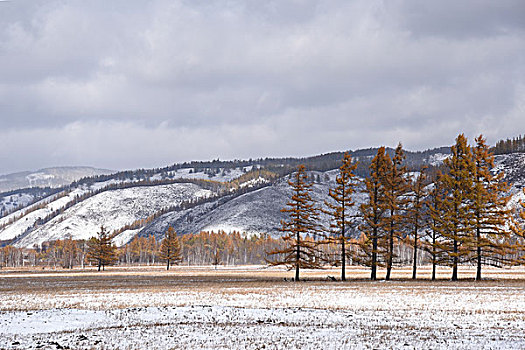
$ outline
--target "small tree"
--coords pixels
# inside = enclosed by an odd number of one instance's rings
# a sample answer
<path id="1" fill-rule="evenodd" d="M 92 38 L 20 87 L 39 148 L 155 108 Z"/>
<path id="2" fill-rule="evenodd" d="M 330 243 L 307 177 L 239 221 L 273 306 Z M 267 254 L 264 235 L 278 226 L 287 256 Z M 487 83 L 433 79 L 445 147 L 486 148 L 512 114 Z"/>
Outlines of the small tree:
<path id="1" fill-rule="evenodd" d="M 117 259 L 116 254 L 116 247 L 111 243 L 111 239 L 103 226 L 101 226 L 100 230 L 101 231 L 97 233 L 98 237 L 91 237 L 88 242 L 88 250 L 86 256 L 88 260 L 93 263 L 97 264 L 99 271 L 107 265 L 111 264 Z"/>
<path id="2" fill-rule="evenodd" d="M 319 231 L 317 222 L 318 218 L 315 203 L 310 195 L 312 184 L 307 182 L 307 175 L 304 165 L 299 165 L 297 172 L 293 174 L 292 178 L 288 183 L 292 189 L 292 196 L 286 207 L 280 211 L 289 214 L 289 219 L 281 222 L 282 226 L 280 230 L 283 234 L 282 239 L 286 247 L 269 252 L 268 255 L 276 255 L 279 260 L 273 261 L 266 259 L 271 266 L 284 265 L 291 269 L 295 269 L 295 281 L 299 281 L 300 277 L 299 272 L 301 268 L 321 268 L 321 252 L 318 246 L 318 242 L 313 238 L 307 239 L 308 234 L 316 235 Z"/>
<path id="3" fill-rule="evenodd" d="M 170 267 L 170 263 L 177 264 L 182 261 L 180 244 L 176 233 L 174 229 L 170 226 L 165 233 L 165 235 L 161 243 L 160 250 L 160 256 L 159 254 L 160 259 L 166 261 L 167 265 L 167 271 Z"/>

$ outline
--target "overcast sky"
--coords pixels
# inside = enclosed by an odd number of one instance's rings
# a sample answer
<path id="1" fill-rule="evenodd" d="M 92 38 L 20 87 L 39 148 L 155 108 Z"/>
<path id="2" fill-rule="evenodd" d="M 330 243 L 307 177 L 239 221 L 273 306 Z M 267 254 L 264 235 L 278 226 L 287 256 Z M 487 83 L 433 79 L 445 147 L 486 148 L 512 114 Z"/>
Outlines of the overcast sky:
<path id="1" fill-rule="evenodd" d="M 451 144 L 460 131 L 472 138 L 482 132 L 490 143 L 525 132 L 525 0 L 420 1 L 278 0 L 214 1 L 209 0 L 165 1 L 95 0 L 63 1 L 12 0 L 0 3 L 0 173 L 63 165 L 87 165 L 112 169 L 159 167 L 181 161 L 311 155 L 333 151 L 402 143 L 407 149 L 416 150 Z"/>

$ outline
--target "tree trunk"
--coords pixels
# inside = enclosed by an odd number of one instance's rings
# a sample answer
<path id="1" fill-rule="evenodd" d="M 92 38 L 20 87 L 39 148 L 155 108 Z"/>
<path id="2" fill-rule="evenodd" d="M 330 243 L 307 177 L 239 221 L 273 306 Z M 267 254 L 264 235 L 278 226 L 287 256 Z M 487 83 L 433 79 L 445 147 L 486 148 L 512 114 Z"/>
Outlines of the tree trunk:
<path id="1" fill-rule="evenodd" d="M 296 264 L 295 277 L 295 281 L 299 281 L 299 272 L 300 266 L 299 268 L 300 260 L 300 234 L 301 233 L 297 232 L 297 240 L 296 245 L 297 243 L 296 256 Z"/>
<path id="2" fill-rule="evenodd" d="M 375 234 L 374 232 L 373 243 L 372 259 L 371 266 L 371 280 L 376 280 L 377 278 L 377 232 Z"/>
<path id="3" fill-rule="evenodd" d="M 387 271 L 385 279 L 390 281 L 390 277 L 393 263 L 393 230 L 391 230 L 389 234 L 389 249 L 387 263 Z"/>
<path id="4" fill-rule="evenodd" d="M 480 229 L 478 226 L 476 230 L 477 244 L 477 266 L 476 281 L 480 281 L 482 279 L 481 274 L 482 263 L 482 259 L 481 239 L 481 234 Z"/>
<path id="5" fill-rule="evenodd" d="M 385 279 L 390 281 L 390 277 L 393 263 L 393 252 L 394 244 L 393 240 L 394 236 L 394 224 L 393 220 L 394 212 L 392 209 L 390 212 L 391 219 L 390 217 L 391 222 L 390 222 L 389 243 L 388 251 L 387 266 L 387 271 Z"/>
<path id="6" fill-rule="evenodd" d="M 436 233 L 437 232 L 433 231 L 432 238 L 432 281 L 435 281 L 436 279 L 436 269 L 437 261 L 436 242 Z"/>
<path id="7" fill-rule="evenodd" d="M 169 270 L 170 266 L 170 261 L 171 260 L 167 259 L 167 270 Z"/>
<path id="8" fill-rule="evenodd" d="M 413 266 L 412 279 L 416 279 L 417 269 L 417 228 L 417 224 L 415 230 L 414 234 L 414 238 L 413 255 Z"/>
<path id="9" fill-rule="evenodd" d="M 342 241 L 342 249 L 341 264 L 342 262 L 341 271 L 341 279 L 342 281 L 346 281 L 346 258 L 345 239 L 344 228 L 344 224 L 343 224 L 341 237 Z M 343 223 L 344 221 L 344 215 L 343 217 Z"/>
<path id="10" fill-rule="evenodd" d="M 457 281 L 458 279 L 458 254 L 457 256 L 458 250 L 458 241 L 455 239 L 454 238 L 453 249 L 454 254 L 453 259 L 453 266 L 452 277 L 452 281 Z"/>

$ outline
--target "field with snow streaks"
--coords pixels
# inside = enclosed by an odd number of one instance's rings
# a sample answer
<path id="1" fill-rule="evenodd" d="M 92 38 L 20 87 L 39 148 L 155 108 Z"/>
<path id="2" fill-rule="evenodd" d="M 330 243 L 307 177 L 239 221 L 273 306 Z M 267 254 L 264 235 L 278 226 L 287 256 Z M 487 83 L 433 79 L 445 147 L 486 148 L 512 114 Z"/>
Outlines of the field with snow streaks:
<path id="1" fill-rule="evenodd" d="M 398 271 L 394 276 L 397 280 L 371 282 L 361 278 L 366 273 L 366 269 L 351 269 L 350 274 L 354 279 L 344 283 L 324 281 L 327 275 L 337 275 L 337 270 L 305 271 L 307 281 L 296 283 L 283 281 L 291 273 L 280 269 L 241 268 L 201 268 L 179 267 L 167 272 L 158 268 L 110 269 L 103 274 L 92 271 L 4 271 L 0 273 L 0 348 L 136 349 L 140 348 L 201 349 L 366 349 L 370 348 L 417 349 L 525 349 L 525 270 L 493 270 L 487 272 L 488 279 L 479 283 L 469 280 L 451 282 L 445 279 L 435 282 L 426 280 L 412 281 L 403 278 L 407 271 Z M 463 269 L 463 276 L 471 273 L 471 269 Z"/>

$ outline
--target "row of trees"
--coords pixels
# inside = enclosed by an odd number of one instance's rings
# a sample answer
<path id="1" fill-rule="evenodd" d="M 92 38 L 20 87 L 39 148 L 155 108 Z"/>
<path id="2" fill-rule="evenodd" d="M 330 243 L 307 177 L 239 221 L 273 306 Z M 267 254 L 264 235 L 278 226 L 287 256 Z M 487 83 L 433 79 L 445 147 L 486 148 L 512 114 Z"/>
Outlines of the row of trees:
<path id="1" fill-rule="evenodd" d="M 507 205 L 509 200 L 509 186 L 503 181 L 504 173 L 493 174 L 494 157 L 482 136 L 476 138 L 474 146 L 469 146 L 465 135 L 459 135 L 451 149 L 451 156 L 445 160 L 443 169 L 428 176 L 423 169 L 416 173 L 409 173 L 404 163 L 404 152 L 400 143 L 391 158 L 384 147 L 379 148 L 369 167 L 370 175 L 364 181 L 363 191 L 367 199 L 358 209 L 354 207 L 353 196 L 359 184 L 354 173 L 357 166 L 348 153 L 344 155 L 335 186 L 328 191 L 330 199 L 320 209 L 310 195 L 312 184 L 308 182 L 305 167 L 301 165 L 289 182 L 292 192 L 290 200 L 282 211 L 289 214 L 289 219 L 282 222 L 282 228 L 284 247 L 269 252 L 269 263 L 273 265 L 285 265 L 295 270 L 295 279 L 299 280 L 299 268 L 318 268 L 327 263 L 341 263 L 341 279 L 345 280 L 346 259 L 371 268 L 371 279 L 376 280 L 378 267 L 386 267 L 386 280 L 390 279 L 392 270 L 397 258 L 395 246 L 400 240 L 413 247 L 413 279 L 417 277 L 418 253 L 423 251 L 429 256 L 433 267 L 432 279 L 436 279 L 436 265 L 444 265 L 452 267 L 452 280 L 458 280 L 458 264 L 469 262 L 477 264 L 476 280 L 481 279 L 482 265 L 502 266 L 523 263 L 525 246 L 523 233 Z M 323 255 L 320 246 L 335 242 L 340 246 L 338 257 Z M 320 227 L 318 217 L 321 211 L 331 216 L 331 227 Z M 351 232 L 362 238 L 353 241 L 348 237 Z"/>
<path id="2" fill-rule="evenodd" d="M 281 240 L 265 234 L 249 236 L 240 232 L 227 233 L 223 231 L 215 232 L 205 231 L 193 234 L 176 235 L 174 228 L 168 228 L 164 235 L 161 239 L 156 239 L 154 235 L 146 236 L 136 236 L 129 244 L 118 248 L 111 244 L 110 235 L 106 229 L 102 227 L 96 235 L 88 240 L 78 240 L 66 239 L 43 243 L 41 247 L 33 249 L 19 248 L 8 246 L 0 248 L 0 267 L 42 266 L 70 268 L 77 266 L 85 267 L 85 265 L 100 266 L 101 271 L 106 266 L 114 264 L 125 265 L 151 265 L 161 263 L 172 265 L 182 263 L 186 265 L 230 265 L 263 264 L 266 256 L 266 251 L 274 249 L 282 244 Z"/>
<path id="3" fill-rule="evenodd" d="M 511 139 L 507 139 L 498 141 L 493 149 L 494 154 L 505 154 L 521 152 L 525 152 L 525 136 L 520 135 L 520 136 Z"/>

